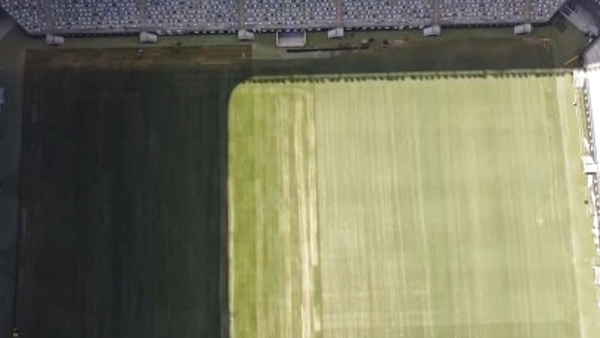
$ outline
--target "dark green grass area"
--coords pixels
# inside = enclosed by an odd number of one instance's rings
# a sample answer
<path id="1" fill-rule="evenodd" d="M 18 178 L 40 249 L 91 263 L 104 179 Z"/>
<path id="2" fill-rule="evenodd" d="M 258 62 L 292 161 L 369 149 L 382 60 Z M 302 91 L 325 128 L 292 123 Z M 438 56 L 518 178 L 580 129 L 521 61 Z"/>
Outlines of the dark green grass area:
<path id="1" fill-rule="evenodd" d="M 226 276 L 221 268 L 223 247 L 221 221 L 225 219 L 226 144 L 227 108 L 230 92 L 241 74 L 200 69 L 118 70 L 105 71 L 30 67 L 26 75 L 22 191 L 25 231 L 22 262 L 21 295 L 18 322 L 28 337 L 62 338 L 69 337 L 216 337 L 221 335 L 222 321 L 222 295 L 226 295 Z"/>

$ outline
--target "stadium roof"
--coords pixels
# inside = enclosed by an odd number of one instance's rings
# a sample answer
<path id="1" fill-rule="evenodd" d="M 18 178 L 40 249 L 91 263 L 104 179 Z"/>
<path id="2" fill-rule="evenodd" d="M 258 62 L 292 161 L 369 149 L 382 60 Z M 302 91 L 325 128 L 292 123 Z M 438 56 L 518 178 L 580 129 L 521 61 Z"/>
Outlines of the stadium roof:
<path id="1" fill-rule="evenodd" d="M 113 34 L 146 31 L 181 33 L 209 31 L 265 30 L 286 29 L 325 29 L 339 27 L 352 29 L 396 27 L 422 27 L 432 25 L 497 24 L 510 24 L 546 22 L 566 0 L 339 0 L 0 0 L 0 4 L 30 34 L 77 34 L 94 33 Z"/>

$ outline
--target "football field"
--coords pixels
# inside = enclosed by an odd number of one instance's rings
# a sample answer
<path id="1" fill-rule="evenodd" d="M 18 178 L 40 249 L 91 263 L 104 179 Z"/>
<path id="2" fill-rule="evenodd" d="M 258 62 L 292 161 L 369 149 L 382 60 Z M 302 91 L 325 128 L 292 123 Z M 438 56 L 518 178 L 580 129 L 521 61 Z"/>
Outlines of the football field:
<path id="1" fill-rule="evenodd" d="M 393 80 L 361 79 L 245 83 L 237 87 L 231 98 L 229 124 L 229 294 L 232 338 L 287 337 L 524 338 L 598 337 L 600 333 L 592 266 L 594 255 L 590 219 L 586 214 L 586 180 L 581 171 L 580 129 L 572 102 L 575 96 L 571 75 L 544 75 L 522 74 L 515 76 L 407 76 Z"/>

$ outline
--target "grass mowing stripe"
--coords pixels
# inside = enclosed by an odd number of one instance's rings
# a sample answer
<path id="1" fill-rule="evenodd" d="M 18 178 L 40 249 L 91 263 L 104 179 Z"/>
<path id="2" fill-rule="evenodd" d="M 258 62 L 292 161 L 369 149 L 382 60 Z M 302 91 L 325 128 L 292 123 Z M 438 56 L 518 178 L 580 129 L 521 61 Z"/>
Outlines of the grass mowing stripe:
<path id="1" fill-rule="evenodd" d="M 234 309 L 238 336 L 256 320 L 276 330 L 261 329 L 244 337 L 288 336 L 293 337 L 502 337 L 593 337 L 599 331 L 589 319 L 597 315 L 593 298 L 594 288 L 584 266 L 593 256 L 593 245 L 585 235 L 589 223 L 583 208 L 577 208 L 577 191 L 584 191 L 586 185 L 580 173 L 576 117 L 566 104 L 573 92 L 569 75 L 513 77 L 440 77 L 433 79 L 414 77 L 396 81 L 369 80 L 309 83 L 245 84 L 237 92 L 231 108 L 232 116 L 245 115 L 276 120 L 276 128 L 267 123 L 253 127 L 251 142 L 244 142 L 244 126 L 231 125 L 231 142 L 247 152 L 261 153 L 253 165 L 270 167 L 282 188 L 273 191 L 276 201 L 261 203 L 260 212 L 277 216 L 278 224 L 253 224 L 252 217 L 235 219 L 236 239 L 241 224 L 260 228 L 245 245 L 259 244 L 284 257 L 282 265 L 261 265 L 246 279 L 269 287 L 273 301 L 254 307 L 239 295 L 253 292 L 236 276 Z M 257 173 L 232 180 L 237 195 L 242 190 L 252 195 L 251 183 L 270 176 Z M 291 236 L 273 236 L 284 224 L 289 211 Z M 317 229 L 311 229 L 313 211 L 319 215 Z M 271 322 L 279 315 L 286 319 L 285 327 Z M 261 146 L 264 142 L 275 142 L 276 150 Z M 251 264 L 244 256 L 236 253 L 233 258 Z M 233 202 L 235 213 L 245 208 Z M 311 193 L 317 191 L 315 211 Z M 318 233 L 318 246 L 313 245 L 314 233 Z M 247 314 L 258 308 L 254 318 Z M 252 97 L 253 105 L 243 104 Z"/>
<path id="2" fill-rule="evenodd" d="M 314 155 L 314 121 L 310 110 L 313 98 L 307 94 L 306 85 L 294 87 L 290 92 L 276 88 L 241 86 L 232 100 L 231 134 L 244 133 L 244 128 L 252 129 L 246 136 L 231 141 L 231 167 L 241 169 L 245 165 L 255 166 L 253 176 L 238 176 L 234 173 L 230 182 L 230 190 L 235 192 L 234 204 L 243 202 L 243 196 L 252 196 L 255 202 L 253 210 L 233 207 L 236 223 L 231 226 L 234 232 L 231 236 L 235 249 L 232 257 L 234 268 L 239 265 L 253 273 L 241 277 L 235 270 L 230 292 L 233 298 L 234 334 L 246 337 L 250 336 L 313 337 L 320 321 L 314 309 L 318 307 L 319 297 L 314 297 L 315 284 L 319 281 L 318 257 L 313 248 L 315 244 L 316 220 L 316 166 Z M 247 261 L 244 253 L 240 253 L 239 246 L 255 255 L 254 261 Z M 242 158 L 252 156 L 254 160 L 245 164 L 234 157 L 243 152 Z M 244 99 L 245 94 L 249 97 L 267 97 L 267 100 Z M 235 305 L 243 302 L 245 311 L 240 311 Z M 243 119 L 252 119 L 253 124 L 243 125 Z M 280 309 L 274 313 L 268 309 Z"/>

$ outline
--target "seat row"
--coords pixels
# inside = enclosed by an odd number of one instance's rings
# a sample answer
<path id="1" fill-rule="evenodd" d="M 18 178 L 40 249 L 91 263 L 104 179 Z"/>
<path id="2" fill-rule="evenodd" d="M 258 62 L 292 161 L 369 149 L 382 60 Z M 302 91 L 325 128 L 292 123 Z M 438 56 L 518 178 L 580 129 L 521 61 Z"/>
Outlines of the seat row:
<path id="1" fill-rule="evenodd" d="M 360 27 L 361 25 L 374 26 L 383 25 L 381 26 L 412 24 L 426 24 L 431 22 L 433 12 L 432 7 L 429 1 L 417 0 L 413 0 L 402 2 L 389 0 L 381 1 L 351 0 L 344 1 L 344 23 L 349 26 L 354 27 Z"/>
<path id="2" fill-rule="evenodd" d="M 545 21 L 549 19 L 555 14 L 566 1 L 567 0 L 533 0 L 532 5 L 531 12 L 531 16 L 533 20 L 540 21 Z"/>
<path id="3" fill-rule="evenodd" d="M 527 5 L 528 1 L 522 0 L 440 0 L 439 4 L 440 16 L 441 20 L 447 20 L 451 21 L 461 18 L 472 21 L 497 21 L 501 22 L 508 21 L 512 21 L 517 22 L 523 20 L 527 11 Z"/>
<path id="4" fill-rule="evenodd" d="M 334 26 L 336 21 L 337 8 L 334 0 L 243 0 L 243 24 L 248 28 L 267 28 L 283 26 L 298 27 L 312 27 L 317 28 Z"/>

